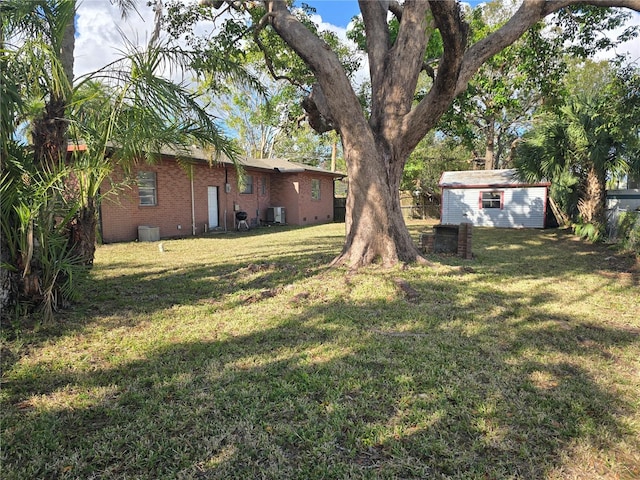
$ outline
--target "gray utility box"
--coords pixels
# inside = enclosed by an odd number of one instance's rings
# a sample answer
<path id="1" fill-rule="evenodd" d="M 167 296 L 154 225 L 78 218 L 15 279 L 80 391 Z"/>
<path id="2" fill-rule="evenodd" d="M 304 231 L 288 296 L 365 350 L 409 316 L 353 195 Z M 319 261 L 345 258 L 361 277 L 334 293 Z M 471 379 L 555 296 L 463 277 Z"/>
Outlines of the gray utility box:
<path id="1" fill-rule="evenodd" d="M 138 240 L 141 242 L 148 242 L 159 241 L 160 237 L 159 232 L 159 227 L 145 226 L 138 226 Z"/>

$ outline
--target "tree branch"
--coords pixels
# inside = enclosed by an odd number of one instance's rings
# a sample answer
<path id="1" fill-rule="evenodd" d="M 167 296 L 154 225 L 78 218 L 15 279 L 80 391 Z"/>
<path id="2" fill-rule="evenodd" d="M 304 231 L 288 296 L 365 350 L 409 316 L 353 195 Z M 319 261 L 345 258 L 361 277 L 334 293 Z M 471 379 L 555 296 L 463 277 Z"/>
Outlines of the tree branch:
<path id="1" fill-rule="evenodd" d="M 456 94 L 460 93 L 466 89 L 467 84 L 483 63 L 491 57 L 513 43 L 519 38 L 531 27 L 546 16 L 568 6 L 581 3 L 604 7 L 624 7 L 640 11 L 640 0 L 588 0 L 584 1 L 574 0 L 556 0 L 552 1 L 538 0 L 528 0 L 523 2 L 520 7 L 504 26 L 478 42 L 468 49 L 464 56 L 457 84 Z"/>
<path id="2" fill-rule="evenodd" d="M 468 34 L 468 25 L 462 20 L 459 5 L 455 2 L 444 2 L 436 0 L 431 0 L 430 5 L 436 26 L 440 31 L 443 40 L 444 52 L 440 60 L 436 77 L 432 88 L 415 109 L 405 116 L 402 127 L 404 148 L 411 151 L 434 125 L 440 117 L 448 108 L 456 93 L 456 82 L 461 67 Z"/>
<path id="3" fill-rule="evenodd" d="M 347 129 L 357 135 L 371 135 L 365 131 L 367 124 L 363 115 L 353 116 L 353 111 L 361 111 L 361 106 L 346 74 L 337 56 L 326 43 L 314 34 L 307 28 L 294 16 L 289 11 L 285 0 L 267 0 L 265 4 L 270 15 L 269 20 L 271 25 L 278 34 L 301 58 L 308 66 L 315 76 L 322 91 L 332 93 L 325 96 L 327 108 L 331 115 L 331 119 L 337 129 L 348 122 L 352 127 L 357 126 L 361 127 Z"/>
<path id="4" fill-rule="evenodd" d="M 390 0 L 389 2 L 389 6 L 388 7 L 390 12 L 392 12 L 399 22 L 402 20 L 403 8 L 403 6 L 398 2 L 394 0 Z"/>
<path id="5" fill-rule="evenodd" d="M 384 64 L 390 45 L 390 35 L 386 18 L 386 13 L 388 10 L 389 2 L 384 0 L 359 0 L 359 4 L 363 19 L 365 29 L 366 43 L 366 47 L 368 55 L 370 76 L 372 87 L 372 91 L 378 91 L 383 83 L 385 73 Z M 376 110 L 377 106 L 372 104 L 372 110 Z"/>
<path id="6" fill-rule="evenodd" d="M 405 115 L 410 109 L 413 101 L 419 73 L 424 65 L 423 59 L 429 37 L 426 33 L 428 28 L 427 13 L 429 9 L 429 3 L 422 1 L 408 1 L 404 4 L 404 8 L 397 38 L 395 44 L 389 52 L 385 70 L 385 87 L 380 93 L 384 100 L 387 107 L 385 112 L 394 115 Z"/>
<path id="7" fill-rule="evenodd" d="M 284 80 L 300 88 L 304 89 L 304 85 L 297 81 L 293 78 L 285 75 L 280 75 L 276 72 L 271 58 L 264 44 L 259 36 L 261 30 L 265 28 L 269 24 L 272 14 L 267 12 L 261 19 L 255 27 L 253 31 L 253 35 L 254 41 L 262 53 L 268 70 L 274 80 Z"/>

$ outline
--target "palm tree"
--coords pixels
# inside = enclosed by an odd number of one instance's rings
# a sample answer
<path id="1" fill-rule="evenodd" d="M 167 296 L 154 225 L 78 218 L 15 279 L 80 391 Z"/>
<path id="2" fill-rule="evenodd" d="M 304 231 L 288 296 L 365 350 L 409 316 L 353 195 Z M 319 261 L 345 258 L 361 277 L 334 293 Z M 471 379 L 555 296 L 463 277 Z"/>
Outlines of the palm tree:
<path id="1" fill-rule="evenodd" d="M 2 214 L 0 241 L 2 245 L 2 257 L 0 295 L 3 314 L 19 295 L 42 302 L 45 308 L 45 316 L 49 316 L 56 305 L 60 286 L 68 286 L 68 274 L 59 275 L 71 265 L 65 257 L 65 244 L 59 240 L 63 232 L 54 224 L 56 219 L 63 218 L 72 208 L 59 209 L 60 163 L 60 152 L 64 150 L 66 123 L 64 119 L 64 106 L 70 91 L 70 78 L 64 70 L 72 70 L 72 65 L 63 65 L 70 57 L 62 55 L 64 37 L 73 21 L 74 10 L 68 1 L 54 2 L 5 0 L 0 5 L 2 58 L 0 72 L 2 82 L 1 135 L 2 147 L 0 151 L 2 170 L 0 187 Z M 16 128 L 28 118 L 32 119 L 32 146 L 22 146 Z"/>
<path id="2" fill-rule="evenodd" d="M 577 220 L 586 236 L 596 239 L 604 232 L 605 223 L 606 175 L 629 171 L 631 165 L 626 151 L 633 146 L 625 132 L 625 126 L 620 124 L 621 118 L 615 102 L 608 94 L 596 95 L 576 95 L 568 98 L 559 112 L 541 114 L 536 120 L 534 129 L 526 135 L 518 147 L 515 162 L 522 175 L 530 180 L 545 178 L 550 179 L 555 186 L 556 200 L 561 191 L 560 200 L 566 212 L 572 213 L 572 206 L 577 209 Z M 575 192 L 576 196 L 572 203 L 568 198 Z"/>
<path id="3" fill-rule="evenodd" d="M 167 63 L 188 62 L 188 54 L 160 44 L 153 44 L 142 50 L 136 50 L 100 71 L 90 74 L 77 85 L 69 113 L 72 139 L 86 146 L 86 150 L 75 152 L 72 162 L 80 208 L 72 224 L 71 233 L 74 249 L 85 265 L 91 265 L 94 257 L 98 207 L 101 200 L 100 187 L 109 177 L 117 165 L 127 171 L 133 162 L 144 159 L 148 162 L 155 162 L 157 152 L 168 146 L 179 149 L 197 144 L 233 159 L 237 156 L 236 144 L 224 135 L 195 94 L 188 91 L 184 85 L 177 84 L 161 75 L 163 68 Z"/>
<path id="4" fill-rule="evenodd" d="M 81 79 L 72 88 L 74 0 L 5 0 L 0 3 L 2 27 L 2 54 L 0 66 L 10 66 L 0 72 L 2 83 L 2 171 L 0 187 L 3 213 L 1 242 L 13 242 L 11 247 L 1 251 L 13 253 L 12 258 L 3 258 L 0 299 L 8 305 L 13 295 L 11 275 L 20 273 L 21 294 L 34 300 L 49 302 L 44 314 L 49 318 L 59 299 L 68 295 L 71 272 L 67 267 L 77 262 L 91 266 L 93 259 L 99 187 L 111 171 L 115 162 L 125 162 L 134 158 L 154 158 L 149 152 L 158 152 L 163 144 L 206 144 L 233 157 L 235 152 L 232 142 L 226 140 L 204 107 L 186 88 L 162 77 L 161 72 L 170 66 L 186 67 L 195 59 L 189 54 L 154 41 L 145 51 L 134 52 L 93 74 Z M 75 155 L 71 164 L 78 188 L 73 192 L 77 197 L 77 204 L 64 204 L 69 198 L 69 190 L 62 196 L 59 180 L 69 173 L 65 165 L 69 127 L 75 139 L 84 140 L 89 148 L 85 155 Z M 30 118 L 31 146 L 11 148 L 18 124 Z M 44 285 L 45 267 L 58 265 L 68 269 L 66 273 L 45 275 L 51 285 Z M 121 7 L 132 9 L 134 0 L 119 0 Z M 116 154 L 109 158 L 113 146 L 117 147 Z M 59 242 L 60 235 L 68 237 L 66 242 Z M 12 168 L 3 168 L 9 159 Z M 9 232 L 20 232 L 9 238 Z M 100 82 L 100 88 L 91 82 Z"/>

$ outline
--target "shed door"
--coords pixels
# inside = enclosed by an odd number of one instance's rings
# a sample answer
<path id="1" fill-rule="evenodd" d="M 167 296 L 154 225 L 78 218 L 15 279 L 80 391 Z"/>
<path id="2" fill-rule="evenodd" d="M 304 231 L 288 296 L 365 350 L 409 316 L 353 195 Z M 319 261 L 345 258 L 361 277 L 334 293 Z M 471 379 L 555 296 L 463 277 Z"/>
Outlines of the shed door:
<path id="1" fill-rule="evenodd" d="M 208 224 L 210 229 L 218 227 L 219 226 L 218 199 L 218 187 L 212 186 L 208 186 Z"/>

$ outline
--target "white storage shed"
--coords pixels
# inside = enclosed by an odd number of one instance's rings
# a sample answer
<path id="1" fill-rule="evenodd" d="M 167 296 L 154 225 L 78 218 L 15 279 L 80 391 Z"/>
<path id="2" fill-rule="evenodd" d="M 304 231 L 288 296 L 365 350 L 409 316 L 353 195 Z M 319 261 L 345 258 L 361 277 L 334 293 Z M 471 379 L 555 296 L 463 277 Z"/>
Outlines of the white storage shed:
<path id="1" fill-rule="evenodd" d="M 545 228 L 549 182 L 528 183 L 519 180 L 515 169 L 491 170 L 453 171 L 443 173 L 439 185 L 442 191 L 441 210 L 441 224 L 456 224 L 466 222 L 479 226 L 489 226 L 505 228 Z"/>

